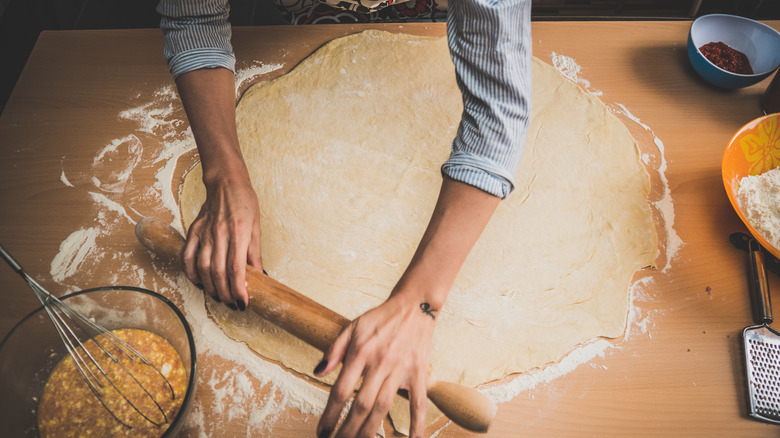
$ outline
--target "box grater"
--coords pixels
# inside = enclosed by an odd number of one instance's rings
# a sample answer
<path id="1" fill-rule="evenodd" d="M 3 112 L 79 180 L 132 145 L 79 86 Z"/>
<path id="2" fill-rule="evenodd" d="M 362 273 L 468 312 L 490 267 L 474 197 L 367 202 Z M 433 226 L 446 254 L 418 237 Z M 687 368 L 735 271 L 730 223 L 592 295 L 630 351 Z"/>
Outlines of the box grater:
<path id="1" fill-rule="evenodd" d="M 769 326 L 773 319 L 768 285 L 762 251 L 760 246 L 756 240 L 751 239 L 749 243 L 749 281 L 754 320 L 759 325 L 748 327 L 743 330 L 743 337 L 746 365 L 746 373 L 748 388 L 750 415 L 757 419 L 776 424 L 780 424 L 780 333 Z"/>

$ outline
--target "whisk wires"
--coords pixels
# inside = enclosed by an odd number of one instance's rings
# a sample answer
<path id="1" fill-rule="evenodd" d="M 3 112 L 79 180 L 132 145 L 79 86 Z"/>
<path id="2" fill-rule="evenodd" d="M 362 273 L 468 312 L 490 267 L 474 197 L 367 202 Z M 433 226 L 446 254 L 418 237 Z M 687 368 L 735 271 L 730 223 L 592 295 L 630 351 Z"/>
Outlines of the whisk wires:
<path id="1" fill-rule="evenodd" d="M 132 361 L 152 368 L 163 380 L 172 400 L 176 398 L 174 389 L 170 382 L 160 370 L 149 360 L 128 343 L 59 299 L 49 292 L 25 272 L 20 264 L 0 245 L 0 256 L 22 277 L 32 290 L 52 322 L 78 372 L 106 411 L 118 422 L 127 428 L 132 429 L 132 425 L 122 419 L 109 407 L 105 396 L 109 387 L 104 382 L 108 382 L 115 392 L 137 413 L 145 420 L 158 427 L 168 423 L 168 418 L 164 410 L 155 398 L 118 356 L 123 355 Z M 119 388 L 96 356 L 87 348 L 82 340 L 90 339 L 109 360 L 120 367 L 124 372 L 154 405 L 153 414 L 144 413 L 124 392 L 128 388 Z M 158 421 L 152 420 L 152 416 L 163 419 Z"/>

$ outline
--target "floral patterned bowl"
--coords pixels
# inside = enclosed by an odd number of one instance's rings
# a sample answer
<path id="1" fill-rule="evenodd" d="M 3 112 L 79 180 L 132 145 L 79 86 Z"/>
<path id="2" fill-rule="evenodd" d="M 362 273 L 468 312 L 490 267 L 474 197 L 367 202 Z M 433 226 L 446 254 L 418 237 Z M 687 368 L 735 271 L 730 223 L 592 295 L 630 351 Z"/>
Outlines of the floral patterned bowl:
<path id="1" fill-rule="evenodd" d="M 737 198 L 740 182 L 743 177 L 750 175 L 759 175 L 780 165 L 780 113 L 775 113 L 758 118 L 744 125 L 732 138 L 724 153 L 722 164 L 722 177 L 727 195 L 734 209 L 755 239 L 775 256 L 780 258 L 780 250 L 772 245 L 762 236 L 756 230 L 747 219 L 740 207 Z"/>

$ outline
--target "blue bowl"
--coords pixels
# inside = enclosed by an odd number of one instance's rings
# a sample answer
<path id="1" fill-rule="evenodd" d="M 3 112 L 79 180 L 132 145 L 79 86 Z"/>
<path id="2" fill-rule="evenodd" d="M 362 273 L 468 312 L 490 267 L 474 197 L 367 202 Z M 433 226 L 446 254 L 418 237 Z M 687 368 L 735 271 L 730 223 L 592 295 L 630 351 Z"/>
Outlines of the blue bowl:
<path id="1" fill-rule="evenodd" d="M 720 14 L 712 14 L 699 17 L 692 24 L 689 31 L 687 45 L 689 58 L 694 69 L 705 80 L 715 86 L 728 89 L 740 88 L 756 84 L 764 79 L 780 66 L 780 32 L 760 22 L 746 18 L 732 15 Z M 755 74 L 738 74 L 722 69 L 711 62 L 702 54 L 698 48 L 711 42 L 722 42 L 730 47 L 744 53 L 747 57 Z"/>

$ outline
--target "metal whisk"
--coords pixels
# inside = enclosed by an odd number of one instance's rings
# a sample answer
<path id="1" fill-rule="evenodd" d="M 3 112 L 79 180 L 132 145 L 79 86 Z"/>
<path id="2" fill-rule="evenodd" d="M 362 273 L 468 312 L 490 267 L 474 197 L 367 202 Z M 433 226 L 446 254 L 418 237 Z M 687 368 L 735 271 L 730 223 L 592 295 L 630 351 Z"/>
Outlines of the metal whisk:
<path id="1" fill-rule="evenodd" d="M 155 365 L 125 341 L 60 300 L 49 292 L 26 273 L 18 262 L 0 245 L 0 254 L 10 267 L 26 281 L 44 308 L 80 374 L 100 403 L 120 424 L 129 429 L 133 427 L 120 419 L 118 415 L 107 406 L 104 397 L 108 388 L 99 378 L 100 374 L 132 408 L 136 412 L 149 422 L 158 427 L 168 422 L 168 418 L 161 406 L 148 390 L 140 383 L 136 377 L 119 359 L 118 355 L 123 355 L 132 360 L 150 367 L 164 380 L 171 393 L 171 399 L 175 399 L 174 389 L 169 381 Z M 154 404 L 162 416 L 163 422 L 156 422 L 138 408 L 108 376 L 105 370 L 83 344 L 82 340 L 91 339 L 111 360 L 122 368 Z M 107 341 L 115 346 L 118 354 L 112 354 L 99 340 Z"/>

